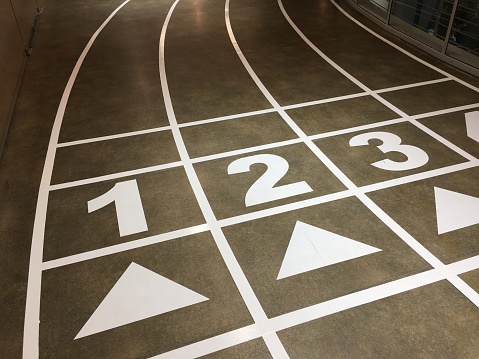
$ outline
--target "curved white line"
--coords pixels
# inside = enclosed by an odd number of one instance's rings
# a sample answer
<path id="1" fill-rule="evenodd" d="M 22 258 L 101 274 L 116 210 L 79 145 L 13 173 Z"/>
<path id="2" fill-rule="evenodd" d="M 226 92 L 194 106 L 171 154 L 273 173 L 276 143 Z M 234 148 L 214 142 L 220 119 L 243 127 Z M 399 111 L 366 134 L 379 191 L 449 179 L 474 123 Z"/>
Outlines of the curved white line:
<path id="1" fill-rule="evenodd" d="M 420 63 L 446 76 L 475 91 L 479 92 L 479 88 L 472 85 L 435 66 L 427 62 L 412 54 L 406 50 L 395 44 L 383 37 L 354 18 L 338 5 L 334 0 L 329 1 L 342 13 L 349 19 L 362 28 L 377 38 L 401 52 Z"/>
<path id="2" fill-rule="evenodd" d="M 289 16 L 285 9 L 281 0 L 277 0 L 278 4 L 283 15 L 290 25 L 309 47 L 341 73 L 381 103 L 402 117 L 407 119 L 412 124 L 465 158 L 470 161 L 477 161 L 477 159 L 466 151 L 457 146 L 451 142 L 420 123 L 388 101 L 380 96 L 379 92 L 371 90 L 364 84 L 358 80 L 337 64 L 308 39 L 301 30 L 300 30 Z M 363 28 L 395 48 L 401 50 L 399 46 L 395 45 L 361 24 Z M 431 68 L 448 77 L 462 84 L 466 84 L 466 83 L 439 69 L 431 65 Z M 428 64 L 404 50 L 402 52 L 423 64 Z M 348 18 L 352 19 L 349 14 L 346 13 L 336 5 Z M 479 91 L 479 90 L 471 85 L 467 86 L 475 91 Z M 360 24 L 360 23 L 353 19 L 356 24 Z M 335 5 L 334 0 L 329 0 Z"/>
<path id="3" fill-rule="evenodd" d="M 32 239 L 26 302 L 23 345 L 23 359 L 39 358 L 39 329 L 42 263 L 44 240 L 44 234 L 48 201 L 49 188 L 51 180 L 57 144 L 58 144 L 59 134 L 65 111 L 72 88 L 83 62 L 94 42 L 100 33 L 121 8 L 122 8 L 131 0 L 126 0 L 121 5 L 116 8 L 91 37 L 77 61 L 68 81 L 60 102 L 54 122 L 51 134 L 39 189 Z"/>
<path id="4" fill-rule="evenodd" d="M 306 43 L 325 60 L 331 64 L 343 74 L 383 104 L 403 117 L 408 119 L 408 121 L 451 149 L 465 157 L 473 164 L 478 163 L 476 158 L 420 123 L 402 111 L 360 82 L 334 62 L 318 48 L 305 36 L 288 15 L 282 3 L 282 0 L 277 0 L 279 6 L 284 16 L 291 26 Z M 368 197 L 363 193 L 357 191 L 356 195 L 359 200 L 373 212 L 376 216 L 432 266 L 444 271 L 445 265 L 420 243 L 407 232 Z M 456 276 L 445 273 L 444 277 L 472 302 L 479 307 L 479 294 L 471 289 L 463 280 Z M 397 49 L 423 64 L 428 64 L 397 46 L 388 41 L 354 19 L 336 4 L 334 0 L 330 0 L 338 9 L 350 19 L 375 36 Z M 431 68 L 463 84 L 467 84 L 469 88 L 478 91 L 478 89 L 431 65 Z M 327 163 L 329 169 L 344 176 L 340 170 L 331 162 L 332 167 Z M 351 190 L 358 190 L 354 184 Z"/>
<path id="5" fill-rule="evenodd" d="M 468 285 L 459 278 L 447 271 L 447 267 L 427 249 L 407 232 L 379 207 L 356 186 L 319 148 L 315 146 L 312 142 L 279 105 L 262 83 L 249 64 L 241 50 L 234 36 L 229 17 L 229 4 L 230 0 L 226 0 L 226 6 L 225 10 L 226 18 L 226 24 L 231 41 L 237 53 L 245 68 L 260 89 L 285 121 L 296 133 L 312 151 L 347 188 L 373 213 L 402 240 L 441 274 L 446 279 L 471 301 L 479 307 L 479 294 L 469 289 Z M 281 0 L 277 0 L 283 14 L 290 24 L 306 43 L 316 52 L 345 76 L 348 78 L 385 105 L 398 113 L 403 113 L 356 79 L 336 64 L 323 53 L 313 44 L 306 37 L 292 21 L 282 6 Z M 373 287 L 372 289 L 381 291 L 382 286 Z M 404 117 L 413 122 L 408 116 L 404 113 Z M 327 306 L 327 304 L 321 302 L 320 306 Z M 471 156 L 475 162 L 475 158 Z M 366 302 L 370 302 L 369 298 Z"/>
<path id="6" fill-rule="evenodd" d="M 159 67 L 160 77 L 164 100 L 168 117 L 176 145 L 187 175 L 189 181 L 201 210 L 215 242 L 230 273 L 242 297 L 244 302 L 256 324 L 266 333 L 270 332 L 268 319 L 261 305 L 238 262 L 231 248 L 228 243 L 204 192 L 189 156 L 180 131 L 174 111 L 169 91 L 166 73 L 165 56 L 165 40 L 167 28 L 174 9 L 180 0 L 176 0 L 172 6 L 167 16 L 163 26 L 160 38 L 159 51 Z"/>

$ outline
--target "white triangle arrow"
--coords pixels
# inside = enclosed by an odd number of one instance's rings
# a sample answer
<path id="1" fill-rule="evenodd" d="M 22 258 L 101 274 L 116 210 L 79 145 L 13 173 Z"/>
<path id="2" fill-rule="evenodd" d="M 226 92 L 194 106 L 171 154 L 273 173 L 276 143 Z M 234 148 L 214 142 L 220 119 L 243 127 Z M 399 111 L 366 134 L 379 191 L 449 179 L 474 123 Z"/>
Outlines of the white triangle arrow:
<path id="1" fill-rule="evenodd" d="M 469 137 L 477 142 L 479 142 L 479 111 L 474 111 L 465 114 L 466 126 L 467 133 L 468 137 Z"/>
<path id="2" fill-rule="evenodd" d="M 74 339 L 84 337 L 124 325 L 208 300 L 209 299 L 187 288 L 141 266 L 132 262 L 127 269 L 113 287 Z"/>
<path id="3" fill-rule="evenodd" d="M 435 194 L 436 212 L 437 220 L 438 234 L 441 234 L 474 225 L 479 223 L 479 198 L 444 189 L 436 187 L 434 188 Z"/>
<path id="4" fill-rule="evenodd" d="M 277 278 L 278 280 L 298 274 L 345 261 L 377 252 L 382 250 L 334 233 L 297 221 Z"/>

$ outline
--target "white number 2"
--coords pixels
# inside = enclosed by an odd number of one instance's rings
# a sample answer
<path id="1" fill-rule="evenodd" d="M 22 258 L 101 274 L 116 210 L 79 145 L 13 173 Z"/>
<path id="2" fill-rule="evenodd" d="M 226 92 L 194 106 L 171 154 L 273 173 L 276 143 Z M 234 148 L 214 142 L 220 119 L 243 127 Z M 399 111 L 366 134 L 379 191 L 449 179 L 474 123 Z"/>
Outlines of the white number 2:
<path id="1" fill-rule="evenodd" d="M 98 197 L 88 201 L 88 213 L 93 212 L 113 202 L 115 203 L 116 212 L 120 236 L 124 236 L 147 231 L 148 229 L 139 192 L 138 186 L 136 180 L 131 180 L 117 183 L 109 191 Z"/>
<path id="2" fill-rule="evenodd" d="M 376 167 L 384 170 L 393 171 L 397 171 L 408 170 L 420 167 L 426 164 L 429 160 L 427 153 L 421 149 L 417 147 L 409 145 L 402 145 L 400 137 L 394 134 L 386 132 L 371 132 L 367 133 L 361 134 L 350 139 L 349 145 L 352 147 L 355 146 L 360 146 L 369 145 L 368 141 L 372 139 L 379 139 L 384 143 L 378 147 L 383 153 L 394 152 L 399 152 L 403 154 L 407 157 L 407 160 L 402 162 L 398 162 L 387 159 L 375 162 L 371 164 Z"/>
<path id="3" fill-rule="evenodd" d="M 228 175 L 249 172 L 251 165 L 259 163 L 267 165 L 267 170 L 250 188 L 247 192 L 245 198 L 245 203 L 246 207 L 302 194 L 313 191 L 311 187 L 304 181 L 289 184 L 275 187 L 276 183 L 286 174 L 289 168 L 288 162 L 283 158 L 279 156 L 270 154 L 261 154 L 238 159 L 232 162 L 228 167 Z"/>

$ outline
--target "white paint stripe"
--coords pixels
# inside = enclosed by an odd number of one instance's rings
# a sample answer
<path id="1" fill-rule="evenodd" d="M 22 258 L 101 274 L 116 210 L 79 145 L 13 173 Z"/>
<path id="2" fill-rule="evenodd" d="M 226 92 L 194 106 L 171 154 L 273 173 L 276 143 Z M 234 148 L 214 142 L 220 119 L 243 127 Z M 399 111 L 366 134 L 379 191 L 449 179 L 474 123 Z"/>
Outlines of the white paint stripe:
<path id="1" fill-rule="evenodd" d="M 193 159 L 191 163 L 197 163 L 209 161 L 229 157 L 254 152 L 263 150 L 267 150 L 296 144 L 304 142 L 300 139 L 292 139 L 289 140 L 273 143 L 245 148 L 238 150 L 231 151 L 200 157 Z"/>
<path id="2" fill-rule="evenodd" d="M 159 243 L 187 236 L 208 231 L 209 231 L 209 227 L 205 224 L 195 226 L 152 236 L 136 240 L 94 250 L 65 257 L 44 262 L 43 265 L 43 270 L 47 270 L 77 263 L 88 260 L 110 255 Z"/>
<path id="3" fill-rule="evenodd" d="M 354 192 L 347 190 L 339 192 L 321 196 L 300 201 L 287 204 L 266 209 L 220 220 L 219 222 L 222 227 L 224 227 L 242 223 L 250 221 L 275 215 L 313 206 L 324 203 L 326 203 L 353 196 Z"/>
<path id="4" fill-rule="evenodd" d="M 352 82 L 357 86 L 367 93 L 372 95 L 373 94 L 371 90 L 359 81 L 338 65 L 333 61 L 310 41 L 301 31 L 292 20 L 287 13 L 281 1 L 282 0 L 278 0 L 278 4 L 284 16 L 290 25 L 296 32 L 306 44 L 308 44 L 313 51 L 314 51 L 335 69 Z"/>
<path id="5" fill-rule="evenodd" d="M 96 177 L 53 185 L 49 186 L 51 191 L 61 189 L 69 188 L 114 179 L 161 170 L 178 167 L 182 165 L 181 161 L 167 164 L 159 165 Z M 262 150 L 266 150 L 296 144 L 304 141 L 301 139 L 292 139 L 273 143 L 245 148 L 238 150 L 214 154 L 193 159 L 191 163 L 197 163 L 243 154 L 249 153 Z M 363 130 L 375 128 L 408 121 L 408 119 L 402 118 L 398 118 L 350 128 L 309 136 L 309 139 L 314 140 L 350 133 Z M 461 111 L 472 109 L 479 107 L 479 103 L 440 110 L 421 114 L 409 117 L 409 121 Z M 450 144 L 456 147 L 456 152 L 462 152 L 463 156 L 468 156 L 474 161 L 476 160 L 454 144 Z M 431 131 L 434 136 L 440 136 L 435 133 Z M 275 113 L 278 110 L 274 109 Z"/>
<path id="6" fill-rule="evenodd" d="M 411 116 L 409 116 L 410 121 L 411 120 L 417 120 L 426 118 L 431 117 L 438 116 L 455 112 L 458 112 L 476 108 L 479 107 L 479 103 L 474 103 L 472 104 L 455 107 L 424 113 Z"/>
<path id="7" fill-rule="evenodd" d="M 181 161 L 172 163 L 154 166 L 102 176 L 64 183 L 57 184 L 49 186 L 51 191 L 79 186 L 114 179 L 161 170 L 178 167 L 182 165 Z M 238 150 L 215 154 L 192 159 L 192 163 L 197 163 L 243 154 L 285 146 L 303 142 L 303 139 L 294 139 L 292 140 L 282 141 Z M 314 140 L 374 128 L 408 121 L 408 119 L 402 118 L 398 118 L 350 128 L 346 129 L 328 132 L 309 136 L 309 139 Z M 479 107 L 479 103 L 456 107 L 420 114 L 408 117 L 410 121 L 417 119 L 421 119 L 456 112 L 472 109 Z M 459 153 L 464 151 L 456 146 Z M 276 112 L 277 108 L 272 110 Z M 432 132 L 435 136 L 439 136 Z"/>
<path id="8" fill-rule="evenodd" d="M 402 118 L 398 118 L 400 119 L 395 119 L 382 121 L 364 125 L 359 126 L 340 130 L 328 132 L 310 136 L 308 137 L 312 140 L 315 140 L 325 138 L 337 136 L 339 135 L 351 133 L 364 130 L 376 128 L 399 123 L 407 122 L 409 120 Z"/>
<path id="9" fill-rule="evenodd" d="M 419 242 L 414 238 L 404 229 L 369 198 L 367 195 L 359 193 L 357 196 L 373 213 L 406 243 L 418 254 L 432 266 L 435 268 L 441 268 L 445 265 L 430 252 Z"/>
<path id="10" fill-rule="evenodd" d="M 477 307 L 479 307 L 479 294 L 473 289 L 462 279 L 456 275 L 449 275 L 447 278 L 453 285 Z"/>
<path id="11" fill-rule="evenodd" d="M 411 119 L 406 113 L 388 101 L 383 98 L 377 93 L 369 88 L 351 75 L 331 59 L 314 45 L 301 31 L 291 19 L 287 13 L 283 5 L 281 0 L 277 0 L 279 6 L 284 16 L 291 26 L 297 33 L 310 47 L 314 51 L 327 62 L 351 81 L 361 88 L 367 93 L 371 94 L 371 96 L 390 109 L 395 112 L 400 116 L 409 120 Z M 440 136 L 435 136 L 435 138 L 446 146 L 455 151 L 459 148 L 447 140 Z M 458 153 L 462 155 L 467 154 L 467 159 L 475 158 L 461 150 Z M 334 0 L 329 0 L 338 8 L 350 18 L 349 14 L 345 13 L 342 9 L 338 7 Z M 417 126 L 418 122 L 410 120 L 411 123 L 421 129 L 425 128 L 422 126 Z M 453 78 L 450 74 L 442 71 L 438 71 L 449 78 Z M 367 29 L 364 25 L 360 24 L 360 26 Z M 431 134 L 430 131 L 425 133 Z M 454 79 L 459 81 L 460 80 L 455 78 Z M 474 88 L 477 92 L 479 90 Z"/>
<path id="12" fill-rule="evenodd" d="M 167 126 L 161 127 L 130 132 L 98 137 L 61 143 L 57 144 L 57 148 L 66 147 L 85 144 L 103 141 L 123 138 L 147 134 L 164 131 L 171 129 Z"/>
<path id="13" fill-rule="evenodd" d="M 347 190 L 291 203 L 241 215 L 217 221 L 220 227 L 225 227 L 296 210 L 334 201 L 354 196 L 358 193 L 365 193 L 393 187 L 422 180 L 479 166 L 479 161 L 463 163 L 399 178 L 361 187 L 354 191 Z M 169 240 L 180 238 L 191 234 L 203 232 L 208 230 L 207 225 L 200 225 L 171 232 L 116 245 L 53 260 L 43 263 L 43 270 L 50 269 L 117 253 Z"/>
<path id="14" fill-rule="evenodd" d="M 227 10 L 227 29 L 235 49 L 240 59 L 248 72 L 259 88 L 282 117 L 313 152 L 336 176 L 349 190 L 356 193 L 358 198 L 381 220 L 425 260 L 435 268 L 442 268 L 444 265 L 421 244 L 411 236 L 389 216 L 364 194 L 359 192 L 355 185 L 323 152 L 319 150 L 294 122 L 279 106 L 257 76 L 242 53 L 240 48 L 233 34 L 229 20 L 229 14 Z M 313 44 L 306 37 L 292 21 L 286 12 L 280 0 L 277 1 L 286 19 L 304 41 L 326 61 L 346 77 L 363 89 L 367 92 L 372 92 L 366 86 L 353 77 L 330 59 Z M 403 117 L 408 117 L 406 114 L 376 94 L 372 93 L 372 96 L 376 98 L 388 107 Z M 226 1 L 228 8 L 229 0 Z"/>
<path id="15" fill-rule="evenodd" d="M 401 90 L 414 88 L 424 86 L 435 84 L 452 80 L 451 78 L 445 77 L 447 78 L 442 78 L 434 80 L 427 81 L 416 83 L 398 86 L 379 90 L 372 91 L 377 94 L 388 92 L 391 92 Z"/>
<path id="16" fill-rule="evenodd" d="M 335 167 L 332 163 L 313 143 L 281 107 L 266 88 L 254 71 L 242 52 L 234 36 L 229 18 L 229 0 L 226 0 L 226 7 L 225 11 L 226 15 L 226 25 L 230 39 L 243 65 L 259 89 L 277 111 L 284 120 L 304 143 L 308 146 L 313 153 L 315 153 L 320 160 L 327 165 L 330 170 L 350 189 L 354 188 L 354 184 L 341 172 Z M 332 66 L 336 68 L 340 68 L 329 60 Z M 342 71 L 345 76 L 351 78 L 353 77 Z M 356 80 L 352 82 L 358 83 L 358 81 Z M 366 88 L 362 84 L 361 88 Z M 309 41 L 305 37 L 305 41 Z"/>
<path id="17" fill-rule="evenodd" d="M 188 154 L 179 129 L 173 107 L 169 91 L 166 73 L 165 62 L 165 40 L 167 28 L 173 12 L 179 0 L 176 0 L 170 9 L 167 16 L 161 32 L 159 50 L 159 67 L 160 77 L 164 99 L 168 117 L 176 145 L 192 188 L 198 203 L 215 241 L 229 271 L 255 323 L 261 326 L 267 326 L 267 318 L 265 313 L 246 278 L 229 245 L 219 225 L 202 188 Z"/>
<path id="18" fill-rule="evenodd" d="M 441 268 L 445 265 L 440 261 L 421 244 L 417 241 L 363 193 L 358 192 L 357 197 L 380 219 L 404 241 L 412 248 L 423 258 L 434 267 Z M 330 63 L 334 63 L 325 55 L 313 44 L 306 37 L 293 22 L 289 17 L 282 4 L 281 0 L 277 0 L 283 14 L 290 24 L 304 41 L 324 59 Z M 375 93 L 372 93 L 372 96 L 389 108 L 405 118 L 409 118 L 405 113 Z M 438 135 L 433 136 L 439 141 L 453 150 L 461 150 L 457 153 L 464 155 L 464 151 Z M 325 163 L 336 174 L 341 171 L 331 162 Z M 335 68 L 351 80 L 351 76 L 336 64 Z M 415 120 L 409 121 L 419 128 L 424 130 L 425 126 L 422 125 Z M 371 91 L 363 84 L 353 78 L 358 85 L 366 91 Z M 352 187 L 344 182 L 341 177 L 337 177 L 347 185 L 349 189 L 354 190 L 354 184 Z M 476 159 L 468 154 L 466 158 L 472 160 Z M 431 131 L 428 129 L 427 133 L 431 135 Z M 457 287 L 460 291 L 462 287 Z M 452 284 L 457 283 L 455 280 Z"/>
<path id="19" fill-rule="evenodd" d="M 158 171 L 182 166 L 182 162 L 174 162 L 170 163 L 148 167 L 132 170 L 110 174 L 91 178 L 68 182 L 52 185 L 49 187 L 51 191 L 69 188 L 84 185 L 101 182 L 113 179 L 117 179 L 130 176 Z"/>
<path id="20" fill-rule="evenodd" d="M 329 1 L 343 14 L 357 25 L 365 30 L 377 38 L 399 51 L 420 63 L 436 71 L 445 76 L 450 78 L 467 87 L 475 91 L 479 92 L 478 88 L 468 83 L 429 63 L 412 54 L 399 46 L 386 39 L 355 19 L 337 4 L 334 0 Z"/>
<path id="21" fill-rule="evenodd" d="M 26 302 L 23 345 L 23 358 L 27 359 L 38 358 L 39 354 L 39 335 L 40 301 L 42 269 L 42 260 L 44 240 L 44 230 L 45 226 L 48 201 L 48 191 L 51 179 L 56 148 L 58 141 L 61 124 L 63 119 L 68 99 L 80 68 L 88 52 L 99 34 L 120 9 L 124 7 L 130 0 L 126 0 L 120 6 L 116 8 L 97 30 L 92 36 L 76 63 L 64 90 L 54 122 L 51 134 L 40 185 L 33 231 Z"/>
<path id="22" fill-rule="evenodd" d="M 271 333 L 268 333 L 263 335 L 263 339 L 265 343 L 273 357 L 273 358 L 282 359 L 286 359 L 290 358 L 286 351 L 279 338 L 275 332 Z"/>
<path id="23" fill-rule="evenodd" d="M 241 215 L 220 220 L 219 223 L 223 227 L 229 226 L 246 222 L 275 215 L 309 207 L 342 199 L 354 196 L 360 193 L 367 193 L 393 187 L 426 179 L 471 168 L 479 166 L 479 162 L 467 162 L 442 168 L 411 175 L 396 179 L 381 182 L 369 185 L 352 190 L 347 190 L 331 194 L 325 195 L 296 202 L 266 209 Z"/>
<path id="24" fill-rule="evenodd" d="M 276 110 L 271 108 L 272 109 L 268 109 L 248 112 L 225 116 L 214 118 L 196 121 L 179 124 L 178 125 L 179 128 L 191 127 L 194 126 L 213 123 L 218 122 L 237 119 L 247 117 L 276 112 Z"/>
<path id="25" fill-rule="evenodd" d="M 151 357 L 150 359 L 176 359 L 180 358 L 185 359 L 191 359 L 210 354 L 229 347 L 233 346 L 258 338 L 262 335 L 257 325 L 253 324 L 242 328 L 197 342 L 162 354 Z"/>
<path id="26" fill-rule="evenodd" d="M 479 255 L 472 257 L 447 265 L 448 269 L 456 275 L 471 271 L 476 269 L 479 268 Z"/>
<path id="27" fill-rule="evenodd" d="M 359 188 L 359 192 L 366 193 L 376 191 L 418 181 L 439 176 L 446 174 L 455 172 L 479 166 L 479 161 L 471 161 L 436 169 L 423 172 L 402 177 L 373 184 L 364 186 Z"/>
<path id="28" fill-rule="evenodd" d="M 427 127 L 416 120 L 411 119 L 410 122 L 435 139 L 440 142 L 444 144 L 451 149 L 462 156 L 470 161 L 477 161 L 476 157 L 473 156 L 456 145 L 446 139 L 432 130 Z"/>
<path id="29" fill-rule="evenodd" d="M 369 96 L 370 94 L 366 92 L 361 92 L 359 93 L 353 94 L 336 97 L 317 100 L 301 103 L 289 105 L 282 106 L 280 107 L 284 110 L 288 110 L 306 107 L 323 104 L 342 101 L 344 100 L 348 100 L 362 97 Z M 273 111 L 277 111 L 276 107 Z"/>
<path id="30" fill-rule="evenodd" d="M 317 319 L 346 310 L 350 309 L 398 294 L 406 292 L 444 279 L 441 271 L 434 269 L 405 278 L 386 283 L 324 302 L 292 312 L 270 319 L 272 325 L 277 331 L 282 330 Z"/>
<path id="31" fill-rule="evenodd" d="M 443 270 L 433 269 L 353 293 L 278 316 L 270 319 L 271 330 L 279 331 L 317 319 L 373 302 L 444 280 L 444 269 L 448 270 L 456 275 L 465 272 L 479 269 L 479 255 L 447 265 Z M 214 337 L 156 356 L 150 359 L 183 358 L 191 358 L 209 354 L 227 347 L 251 340 L 266 335 L 257 327 L 248 326 L 237 330 Z M 233 337 L 234 343 L 230 342 Z"/>

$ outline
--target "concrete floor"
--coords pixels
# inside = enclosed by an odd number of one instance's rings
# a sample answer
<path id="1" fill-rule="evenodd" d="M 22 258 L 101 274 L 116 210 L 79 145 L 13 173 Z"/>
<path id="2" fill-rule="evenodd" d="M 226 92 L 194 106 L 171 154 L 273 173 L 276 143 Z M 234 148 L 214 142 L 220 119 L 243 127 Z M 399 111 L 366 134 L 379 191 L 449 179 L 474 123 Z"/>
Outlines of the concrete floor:
<path id="1" fill-rule="evenodd" d="M 478 358 L 479 349 L 479 80 L 465 75 L 393 38 L 340 2 L 338 6 L 329 0 L 192 0 L 70 1 L 46 0 L 33 55 L 28 61 L 0 170 L 0 310 L 0 358 L 8 358 L 354 358 Z"/>

